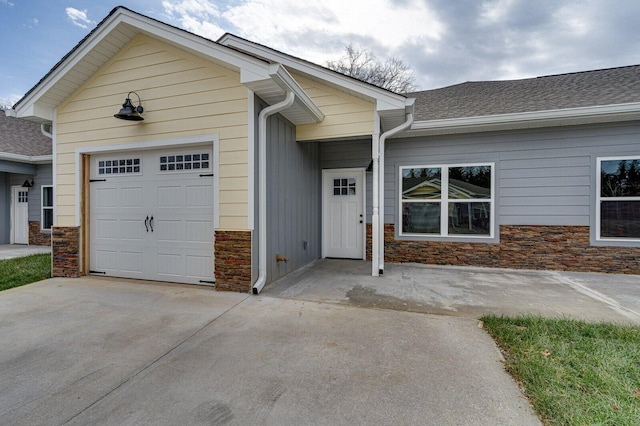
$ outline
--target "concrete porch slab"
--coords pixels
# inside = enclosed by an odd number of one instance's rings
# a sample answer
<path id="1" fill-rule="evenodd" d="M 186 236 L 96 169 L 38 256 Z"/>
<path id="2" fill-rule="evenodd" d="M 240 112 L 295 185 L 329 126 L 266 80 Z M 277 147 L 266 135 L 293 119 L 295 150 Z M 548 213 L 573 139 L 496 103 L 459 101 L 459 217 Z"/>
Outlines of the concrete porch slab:
<path id="1" fill-rule="evenodd" d="M 608 321 L 640 324 L 640 276 L 632 275 L 513 270 L 505 269 L 436 266 L 409 264 L 386 264 L 384 276 L 371 277 L 371 266 L 369 262 L 354 260 L 321 259 L 267 286 L 263 291 L 266 296 L 387 309 L 474 318 L 487 314 L 508 315 L 537 314 L 549 317 L 562 317 L 595 321 Z"/>

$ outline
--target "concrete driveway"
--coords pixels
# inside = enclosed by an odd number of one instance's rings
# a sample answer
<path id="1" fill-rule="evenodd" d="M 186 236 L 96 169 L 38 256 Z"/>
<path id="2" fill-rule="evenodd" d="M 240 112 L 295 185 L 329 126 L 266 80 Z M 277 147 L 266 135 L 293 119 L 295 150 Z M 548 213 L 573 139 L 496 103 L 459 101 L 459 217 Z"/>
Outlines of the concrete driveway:
<path id="1" fill-rule="evenodd" d="M 384 276 L 371 278 L 371 263 L 355 260 L 321 259 L 266 287 L 262 294 L 274 297 L 355 306 L 399 310 L 471 318 L 478 318 L 485 314 L 509 315 L 530 314 L 595 321 L 610 321 L 624 323 L 640 324 L 640 275 L 631 275 L 512 270 L 504 269 L 436 266 L 409 264 L 386 264 Z"/>
<path id="2" fill-rule="evenodd" d="M 7 259 L 30 256 L 30 255 L 51 253 L 51 246 L 20 245 L 15 244 L 11 245 L 7 244 L 2 244 L 0 247 L 0 260 Z"/>
<path id="3" fill-rule="evenodd" d="M 486 333 L 471 319 L 374 309 L 292 299 L 216 292 L 207 288 L 100 278 L 54 279 L 0 292 L 0 417 L 3 425 L 89 425 L 264 424 L 268 425 L 339 424 L 540 425 L 516 385 L 503 370 L 500 353 Z"/>

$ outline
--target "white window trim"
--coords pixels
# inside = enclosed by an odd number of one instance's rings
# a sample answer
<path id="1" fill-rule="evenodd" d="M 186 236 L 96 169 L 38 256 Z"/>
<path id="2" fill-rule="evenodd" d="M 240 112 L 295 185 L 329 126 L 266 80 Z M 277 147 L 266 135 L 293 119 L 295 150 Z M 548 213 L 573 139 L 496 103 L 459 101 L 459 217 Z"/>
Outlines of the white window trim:
<path id="1" fill-rule="evenodd" d="M 495 184 L 495 162 L 482 162 L 480 163 L 446 163 L 418 165 L 403 165 L 399 167 L 398 192 L 398 236 L 425 239 L 431 238 L 441 240 L 491 240 L 495 239 Z M 439 168 L 441 171 L 441 181 L 448 183 L 449 177 L 449 168 L 456 167 L 478 167 L 481 166 L 487 166 L 491 167 L 491 197 L 487 199 L 450 200 L 448 196 L 448 185 L 442 185 L 441 192 L 441 198 L 432 200 L 418 200 L 412 201 L 406 200 L 402 200 L 402 173 L 404 169 L 421 168 Z M 490 222 L 488 235 L 464 234 L 460 234 L 448 235 L 448 212 L 443 212 L 443 204 L 449 205 L 449 204 L 458 202 L 490 202 Z M 404 232 L 402 227 L 403 213 L 403 204 L 406 202 L 423 202 L 426 201 L 440 204 L 441 213 L 440 218 L 440 234 L 415 233 L 410 233 Z"/>
<path id="2" fill-rule="evenodd" d="M 640 155 L 622 155 L 624 156 L 606 157 L 598 157 L 596 160 L 596 200 L 595 213 L 596 241 L 609 242 L 625 242 L 640 243 L 640 239 L 636 238 L 627 238 L 623 237 L 619 238 L 615 237 L 601 237 L 601 203 L 603 198 L 608 201 L 640 201 L 640 196 L 636 197 L 601 197 L 601 169 L 603 161 L 609 161 L 637 159 L 640 160 Z"/>
<path id="3" fill-rule="evenodd" d="M 51 228 L 44 228 L 44 213 L 45 209 L 52 211 L 52 220 L 55 209 L 54 210 L 55 203 L 55 195 L 52 194 L 53 206 L 44 206 L 44 202 L 45 198 L 44 199 L 45 188 L 50 188 L 53 192 L 53 185 L 41 185 L 40 188 L 40 231 L 45 232 L 51 232 Z M 53 220 L 52 222 L 52 226 L 53 228 Z"/>

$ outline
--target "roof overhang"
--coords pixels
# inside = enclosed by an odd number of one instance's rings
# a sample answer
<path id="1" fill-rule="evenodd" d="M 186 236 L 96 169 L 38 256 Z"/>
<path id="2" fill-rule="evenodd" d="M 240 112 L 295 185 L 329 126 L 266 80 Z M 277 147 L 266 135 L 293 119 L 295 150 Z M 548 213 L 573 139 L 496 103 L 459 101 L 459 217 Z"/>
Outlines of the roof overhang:
<path id="1" fill-rule="evenodd" d="M 7 153 L 0 152 L 0 160 L 2 160 L 20 163 L 33 164 L 52 164 L 53 155 L 30 156 L 17 154 Z"/>
<path id="2" fill-rule="evenodd" d="M 122 7 L 117 7 L 107 17 L 72 50 L 16 104 L 10 114 L 15 117 L 22 118 L 41 123 L 49 123 L 53 121 L 54 109 L 66 99 L 137 35 L 142 34 L 157 39 L 224 67 L 240 73 L 241 81 L 269 103 L 276 98 L 278 93 L 284 96 L 284 88 L 295 88 L 296 98 L 295 106 L 283 114 L 295 124 L 309 123 L 321 120 L 318 109 L 300 87 L 282 67 L 273 68 L 269 62 L 238 51 L 197 35 L 137 13 Z"/>
<path id="3" fill-rule="evenodd" d="M 308 78 L 360 99 L 373 103 L 380 117 L 383 130 L 393 128 L 404 121 L 407 108 L 413 109 L 414 99 L 409 99 L 402 95 L 394 93 L 365 82 L 352 78 L 318 65 L 286 54 L 228 33 L 219 38 L 218 43 L 267 61 L 284 65 L 288 70 L 297 72 Z"/>
<path id="4" fill-rule="evenodd" d="M 620 104 L 584 107 L 517 113 L 435 120 L 415 121 L 410 129 L 403 133 L 400 137 L 417 136 L 427 136 L 468 133 L 511 130 L 578 125 L 631 121 L 640 120 L 640 103 L 627 103 Z"/>

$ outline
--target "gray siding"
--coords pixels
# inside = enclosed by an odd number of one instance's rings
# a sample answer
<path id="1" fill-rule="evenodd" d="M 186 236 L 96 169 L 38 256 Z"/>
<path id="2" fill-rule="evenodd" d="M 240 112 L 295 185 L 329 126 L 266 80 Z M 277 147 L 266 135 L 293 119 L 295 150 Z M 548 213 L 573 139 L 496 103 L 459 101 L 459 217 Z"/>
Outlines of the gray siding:
<path id="1" fill-rule="evenodd" d="M 268 175 L 267 188 L 267 221 L 269 229 L 267 231 L 267 281 L 273 281 L 289 273 L 320 257 L 321 249 L 320 230 L 321 192 L 321 173 L 319 167 L 319 152 L 317 143 L 296 143 L 294 126 L 279 115 L 269 118 L 267 149 L 267 169 Z M 275 262 L 276 254 L 288 258 L 288 262 Z"/>
<path id="2" fill-rule="evenodd" d="M 34 178 L 34 187 L 29 189 L 29 221 L 41 221 L 41 189 L 42 185 L 52 185 L 52 165 L 39 165 L 36 176 Z"/>
<path id="3" fill-rule="evenodd" d="M 467 162 L 496 162 L 496 193 L 497 223 L 504 225 L 590 225 L 595 207 L 595 170 L 597 156 L 640 155 L 640 125 L 636 123 L 626 124 L 585 126 L 538 130 L 443 137 L 404 139 L 392 141 L 388 146 L 386 174 L 387 190 L 385 196 L 388 204 L 395 207 L 393 211 L 386 210 L 385 221 L 395 222 L 395 210 L 398 187 L 398 169 L 401 165 Z"/>

